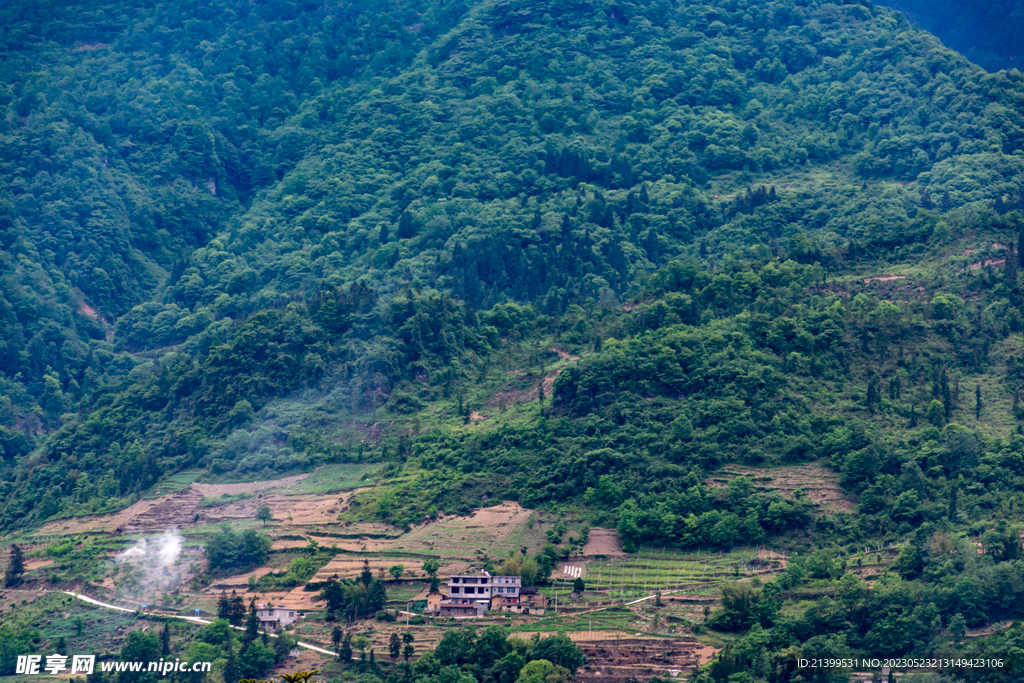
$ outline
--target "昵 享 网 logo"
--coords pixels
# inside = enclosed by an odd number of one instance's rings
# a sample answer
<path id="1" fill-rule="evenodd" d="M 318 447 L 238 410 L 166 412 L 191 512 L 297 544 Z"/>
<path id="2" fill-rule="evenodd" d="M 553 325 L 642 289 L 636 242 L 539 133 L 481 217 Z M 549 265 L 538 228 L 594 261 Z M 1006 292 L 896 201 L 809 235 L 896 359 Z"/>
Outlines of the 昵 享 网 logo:
<path id="1" fill-rule="evenodd" d="M 73 674 L 77 673 L 90 674 L 94 673 L 96 655 L 73 655 L 69 666 L 69 657 L 65 655 L 53 654 L 46 656 L 44 665 L 42 655 L 18 655 L 16 662 L 16 673 L 32 675 L 41 673 L 41 669 L 48 674 L 55 675 L 67 672 Z"/>

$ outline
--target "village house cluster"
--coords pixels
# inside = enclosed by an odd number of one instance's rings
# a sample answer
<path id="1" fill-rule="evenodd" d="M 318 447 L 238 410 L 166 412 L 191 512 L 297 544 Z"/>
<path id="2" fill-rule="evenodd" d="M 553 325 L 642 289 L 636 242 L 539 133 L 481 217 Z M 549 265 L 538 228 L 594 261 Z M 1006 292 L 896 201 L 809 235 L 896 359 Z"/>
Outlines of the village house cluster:
<path id="1" fill-rule="evenodd" d="M 428 594 L 426 612 L 433 615 L 448 617 L 481 617 L 487 610 L 500 610 L 526 614 L 543 612 L 547 605 L 547 598 L 534 587 L 525 587 L 521 585 L 521 576 L 493 576 L 484 570 L 481 574 L 465 575 L 451 575 L 448 580 L 448 593 L 434 592 Z"/>

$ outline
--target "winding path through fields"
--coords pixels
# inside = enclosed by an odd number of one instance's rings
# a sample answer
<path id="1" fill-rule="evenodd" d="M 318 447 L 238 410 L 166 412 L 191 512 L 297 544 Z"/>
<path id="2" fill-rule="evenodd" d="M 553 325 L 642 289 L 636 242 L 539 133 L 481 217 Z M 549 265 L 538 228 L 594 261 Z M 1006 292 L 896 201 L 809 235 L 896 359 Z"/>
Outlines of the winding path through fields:
<path id="1" fill-rule="evenodd" d="M 133 612 L 137 611 L 97 600 L 81 594 L 70 591 L 61 591 L 66 594 L 90 604 L 109 609 L 125 612 Z M 334 657 L 336 654 L 330 650 L 306 643 L 300 641 L 296 644 L 300 647 L 311 650 Z M 199 624 L 209 624 L 213 622 L 197 617 L 191 617 L 172 615 L 160 615 L 170 618 L 179 619 Z M 279 636 L 268 632 L 269 637 L 276 638 Z M 242 627 L 232 626 L 237 630 L 245 630 Z"/>

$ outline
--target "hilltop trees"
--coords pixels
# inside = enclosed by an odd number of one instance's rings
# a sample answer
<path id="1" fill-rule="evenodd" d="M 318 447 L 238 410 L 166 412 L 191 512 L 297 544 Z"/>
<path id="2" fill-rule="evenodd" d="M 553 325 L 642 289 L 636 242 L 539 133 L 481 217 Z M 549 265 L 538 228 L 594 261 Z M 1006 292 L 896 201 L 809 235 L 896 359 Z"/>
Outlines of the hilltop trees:
<path id="1" fill-rule="evenodd" d="M 331 578 L 323 584 L 319 594 L 314 600 L 325 602 L 329 616 L 332 621 L 335 614 L 342 612 L 347 620 L 372 617 L 385 606 L 387 600 L 386 589 L 382 580 L 365 574 L 357 580 Z"/>
<path id="2" fill-rule="evenodd" d="M 225 594 L 221 595 L 218 601 L 217 614 L 217 618 L 225 620 L 232 625 L 236 626 L 241 624 L 245 616 L 246 612 L 242 597 L 235 595 L 233 590 L 231 599 Z"/>
<path id="3" fill-rule="evenodd" d="M 247 529 L 240 532 L 231 530 L 226 525 L 220 533 L 212 535 L 206 547 L 206 554 L 210 564 L 210 568 L 216 570 L 230 570 L 257 566 L 264 563 L 272 543 L 269 537 L 259 533 L 253 529 Z"/>

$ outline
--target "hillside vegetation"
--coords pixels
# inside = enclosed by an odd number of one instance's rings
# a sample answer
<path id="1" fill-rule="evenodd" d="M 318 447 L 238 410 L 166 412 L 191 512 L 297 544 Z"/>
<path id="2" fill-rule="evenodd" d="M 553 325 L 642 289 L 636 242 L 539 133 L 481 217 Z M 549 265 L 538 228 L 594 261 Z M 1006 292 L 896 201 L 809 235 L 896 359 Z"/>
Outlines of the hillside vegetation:
<path id="1" fill-rule="evenodd" d="M 310 471 L 322 463 L 372 463 L 380 484 L 359 494 L 341 521 L 411 525 L 507 500 L 554 512 L 570 509 L 595 526 L 615 527 L 627 552 L 654 547 L 730 549 L 764 543 L 831 556 L 881 544 L 906 544 L 882 590 L 870 591 L 824 559 L 794 561 L 783 577 L 728 602 L 710 625 L 742 635 L 705 678 L 781 681 L 787 647 L 839 656 L 891 644 L 893 654 L 934 651 L 953 623 L 972 627 L 1021 616 L 1020 508 L 1024 501 L 1024 309 L 1024 78 L 1016 71 L 988 74 L 890 10 L 864 2 L 479 1 L 367 2 L 344 6 L 296 1 L 125 6 L 112 1 L 42 6 L 22 1 L 3 8 L 0 171 L 0 449 L 0 526 L 20 532 L 59 518 L 120 510 L 180 471 L 201 471 L 205 481 L 250 481 Z M 825 511 L 801 491 L 764 490 L 748 475 L 716 487 L 708 480 L 725 465 L 775 469 L 812 463 L 834 474 L 849 505 Z M 839 583 L 803 613 L 783 610 L 780 594 L 826 578 Z M 1013 629 L 975 646 L 1009 651 L 1021 636 Z M 469 675 L 511 683 L 481 664 Z"/>
<path id="2" fill-rule="evenodd" d="M 983 2 L 963 2 L 959 0 L 944 0 L 925 2 L 918 0 L 887 0 L 886 6 L 902 11 L 913 21 L 937 36 L 947 45 L 963 54 L 973 62 L 991 71 L 1020 69 L 1024 55 L 1018 36 L 1021 27 L 1024 23 L 1024 9 L 1019 4 L 994 0 Z"/>

